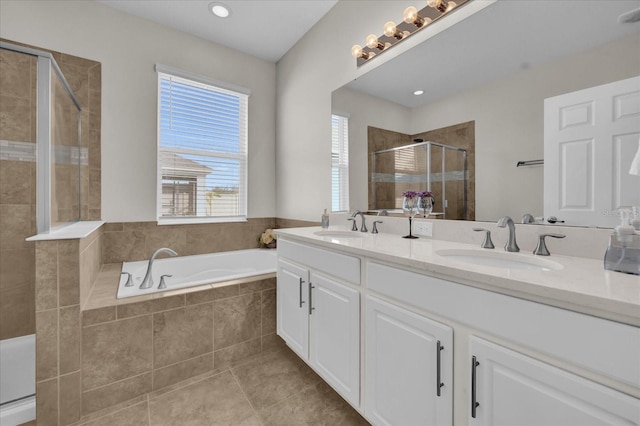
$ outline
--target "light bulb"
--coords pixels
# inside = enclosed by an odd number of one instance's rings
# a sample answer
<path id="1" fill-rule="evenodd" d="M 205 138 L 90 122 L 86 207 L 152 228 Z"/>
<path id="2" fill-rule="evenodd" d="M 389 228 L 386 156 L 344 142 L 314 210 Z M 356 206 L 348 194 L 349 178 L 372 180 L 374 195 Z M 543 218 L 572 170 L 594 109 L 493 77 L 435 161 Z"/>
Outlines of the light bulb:
<path id="1" fill-rule="evenodd" d="M 403 15 L 403 21 L 409 24 L 413 24 L 418 18 L 418 9 L 413 6 L 409 6 L 404 10 Z"/>
<path id="2" fill-rule="evenodd" d="M 458 5 L 455 2 L 451 1 L 450 0 L 447 4 L 446 10 L 444 11 L 448 12 L 450 11 Z"/>
<path id="3" fill-rule="evenodd" d="M 427 4 L 428 6 L 436 9 L 444 13 L 447 9 L 447 2 L 444 0 L 427 0 Z"/>
<path id="4" fill-rule="evenodd" d="M 378 38 L 375 34 L 371 34 L 366 37 L 366 46 L 372 49 L 378 48 L 379 49 L 384 49 L 384 46 L 379 42 Z"/>
<path id="5" fill-rule="evenodd" d="M 359 58 L 363 55 L 363 51 L 361 46 L 356 44 L 357 45 L 352 46 L 351 51 L 352 56 L 357 59 L 358 58 Z"/>
<path id="6" fill-rule="evenodd" d="M 384 35 L 388 37 L 396 37 L 397 29 L 395 24 L 393 21 L 389 21 L 384 24 L 383 31 Z"/>

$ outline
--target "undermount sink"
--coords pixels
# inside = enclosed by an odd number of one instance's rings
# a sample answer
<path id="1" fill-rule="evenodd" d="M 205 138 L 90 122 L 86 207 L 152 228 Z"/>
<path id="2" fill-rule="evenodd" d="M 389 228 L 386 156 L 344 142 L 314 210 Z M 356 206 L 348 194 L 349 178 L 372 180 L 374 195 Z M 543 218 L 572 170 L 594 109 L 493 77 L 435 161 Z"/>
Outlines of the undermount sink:
<path id="1" fill-rule="evenodd" d="M 520 269 L 544 271 L 564 269 L 562 264 L 551 260 L 538 257 L 527 256 L 522 254 L 483 250 L 448 249 L 450 250 L 440 250 L 436 251 L 437 255 L 459 262 L 475 265 L 486 266 L 505 269 Z"/>
<path id="2" fill-rule="evenodd" d="M 364 238 L 366 234 L 364 233 L 352 231 L 325 230 L 327 231 L 318 231 L 314 232 L 314 235 L 323 237 L 340 238 L 348 238 L 355 239 Z"/>

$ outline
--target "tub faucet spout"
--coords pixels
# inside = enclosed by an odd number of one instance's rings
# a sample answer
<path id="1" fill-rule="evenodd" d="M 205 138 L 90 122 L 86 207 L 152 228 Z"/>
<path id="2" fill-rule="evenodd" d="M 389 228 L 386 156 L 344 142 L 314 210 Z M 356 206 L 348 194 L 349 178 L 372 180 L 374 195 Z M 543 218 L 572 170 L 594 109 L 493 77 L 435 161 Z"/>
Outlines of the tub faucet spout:
<path id="1" fill-rule="evenodd" d="M 168 253 L 172 257 L 179 255 L 176 252 L 169 248 L 160 248 L 154 252 L 150 258 L 145 276 L 139 288 L 142 289 L 147 289 L 153 287 L 154 285 L 152 277 L 152 266 L 155 259 L 157 255 L 164 252 Z"/>

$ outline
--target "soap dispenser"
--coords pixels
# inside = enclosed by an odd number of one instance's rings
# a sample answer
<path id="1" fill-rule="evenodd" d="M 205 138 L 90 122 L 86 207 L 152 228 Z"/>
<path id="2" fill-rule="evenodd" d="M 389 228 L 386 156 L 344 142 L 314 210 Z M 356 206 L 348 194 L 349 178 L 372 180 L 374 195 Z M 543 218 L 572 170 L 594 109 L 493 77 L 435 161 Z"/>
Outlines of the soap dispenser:
<path id="1" fill-rule="evenodd" d="M 640 236 L 631 224 L 632 210 L 627 208 L 618 209 L 618 212 L 622 223 L 615 228 L 609 240 L 609 244 L 604 259 L 604 268 L 608 270 L 627 273 L 636 275 L 640 275 Z"/>
<path id="2" fill-rule="evenodd" d="M 323 229 L 325 229 L 329 228 L 329 216 L 327 212 L 327 209 L 324 209 L 324 212 L 321 217 L 321 225 Z"/>

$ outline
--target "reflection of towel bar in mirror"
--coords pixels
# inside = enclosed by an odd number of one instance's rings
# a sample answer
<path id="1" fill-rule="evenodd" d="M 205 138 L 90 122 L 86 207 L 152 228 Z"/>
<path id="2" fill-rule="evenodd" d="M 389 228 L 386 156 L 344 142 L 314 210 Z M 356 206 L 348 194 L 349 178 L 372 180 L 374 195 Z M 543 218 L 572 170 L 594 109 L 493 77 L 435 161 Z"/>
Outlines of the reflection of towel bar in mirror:
<path id="1" fill-rule="evenodd" d="M 540 160 L 536 160 L 520 161 L 517 162 L 516 167 L 526 166 L 543 165 L 545 160 L 541 159 Z"/>

